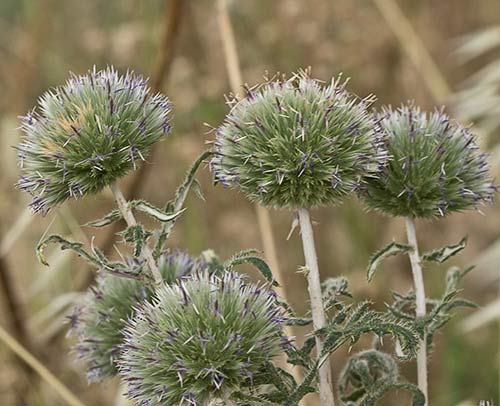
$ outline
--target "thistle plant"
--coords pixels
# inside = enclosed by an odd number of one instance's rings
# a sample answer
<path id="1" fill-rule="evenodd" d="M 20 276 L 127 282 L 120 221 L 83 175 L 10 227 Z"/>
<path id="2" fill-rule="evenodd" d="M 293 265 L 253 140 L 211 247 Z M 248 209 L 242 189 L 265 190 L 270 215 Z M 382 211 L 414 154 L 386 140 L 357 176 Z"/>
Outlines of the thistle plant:
<path id="1" fill-rule="evenodd" d="M 223 185 L 241 190 L 249 199 L 270 207 L 297 210 L 302 234 L 312 314 L 315 329 L 324 328 L 326 321 L 321 297 L 320 278 L 309 209 L 314 207 L 340 203 L 345 196 L 361 187 L 365 178 L 375 175 L 385 159 L 374 119 L 367 109 L 375 98 L 359 99 L 346 90 L 346 83 L 335 79 L 327 86 L 310 77 L 307 72 L 302 72 L 289 79 L 272 80 L 247 91 L 247 95 L 242 100 L 234 99 L 229 102 L 231 109 L 224 122 L 216 131 L 215 153 L 211 163 L 215 181 Z M 321 400 L 323 404 L 334 405 L 330 366 L 326 361 L 320 370 L 319 376 Z M 322 338 L 318 335 L 316 344 L 319 355 L 322 350 Z"/>
<path id="2" fill-rule="evenodd" d="M 277 305 L 274 292 L 266 286 L 249 283 L 244 277 L 232 272 L 225 272 L 222 276 L 210 275 L 205 272 L 158 290 L 153 299 L 134 308 L 136 315 L 127 324 L 122 358 L 119 362 L 120 372 L 129 386 L 129 396 L 139 404 L 160 405 L 205 405 L 218 401 L 229 402 L 232 395 L 246 387 L 251 389 L 260 372 L 281 350 L 281 346 L 288 344 L 288 339 L 281 334 L 286 318 L 282 309 Z"/>
<path id="3" fill-rule="evenodd" d="M 131 252 L 121 256 L 121 261 L 112 261 L 97 247 L 92 244 L 89 251 L 82 243 L 68 240 L 58 235 L 49 235 L 38 244 L 37 254 L 41 262 L 48 265 L 44 255 L 45 247 L 54 243 L 73 251 L 100 270 L 96 288 L 92 287 L 69 320 L 78 337 L 76 349 L 80 357 L 87 361 L 89 381 L 97 381 L 117 374 L 116 364 L 123 360 L 124 379 L 136 385 L 141 374 L 151 377 L 155 383 L 169 381 L 167 393 L 161 385 L 162 398 L 154 400 L 164 405 L 170 399 L 192 403 L 196 396 L 201 401 L 240 393 L 263 384 L 253 381 L 289 341 L 281 333 L 286 318 L 277 298 L 267 286 L 249 284 L 233 272 L 233 267 L 246 262 L 255 266 L 274 284 L 270 268 L 252 251 L 240 252 L 224 264 L 209 250 L 196 260 L 178 251 L 165 250 L 165 244 L 192 188 L 201 193 L 194 174 L 212 152 L 204 152 L 192 165 L 172 199 L 159 208 L 144 200 L 126 201 L 116 182 L 145 157 L 150 146 L 170 131 L 169 116 L 171 106 L 163 95 L 151 95 L 145 80 L 132 74 L 120 76 L 111 68 L 104 71 L 93 70 L 84 76 L 71 78 L 66 85 L 44 95 L 40 100 L 41 114 L 34 111 L 23 119 L 24 140 L 18 147 L 23 176 L 17 185 L 34 196 L 31 206 L 35 211 L 44 214 L 51 208 L 71 197 L 75 198 L 100 191 L 104 186 L 109 186 L 114 194 L 118 207 L 102 218 L 89 222 L 88 227 L 104 227 L 122 219 L 126 220 L 127 228 L 119 233 Z M 144 341 L 157 339 L 158 346 L 169 343 L 167 337 L 145 337 L 144 330 L 155 333 L 149 324 L 141 324 L 145 318 L 159 322 L 156 328 L 176 335 L 176 327 L 168 328 L 168 323 L 180 322 L 179 331 L 191 334 L 204 349 L 210 349 L 212 370 L 200 369 L 192 380 L 184 381 L 180 369 L 176 369 L 177 389 L 171 375 L 157 377 L 154 373 L 155 366 L 148 357 L 132 377 L 128 370 L 126 354 L 135 350 L 129 340 L 140 327 Z M 136 220 L 134 212 L 153 217 L 161 226 L 149 230 Z M 166 360 L 177 357 L 177 346 L 165 347 Z M 181 343 L 195 361 L 200 354 L 194 352 L 188 341 Z M 175 319 L 193 307 L 187 302 L 191 297 L 195 304 L 195 312 L 183 314 L 189 318 Z M 177 398 L 180 388 L 188 381 L 192 387 Z M 226 365 L 218 364 L 218 356 L 226 356 Z M 210 332 L 204 323 L 211 323 L 215 330 Z M 167 367 L 177 367 L 174 359 Z M 200 319 L 197 315 L 198 311 L 205 312 Z"/>
<path id="4" fill-rule="evenodd" d="M 395 355 L 381 352 L 377 345 L 352 356 L 341 373 L 338 388 L 341 401 L 349 405 L 372 405 L 391 389 L 404 389 L 412 392 L 414 406 L 423 406 L 427 399 L 426 352 L 436 331 L 449 320 L 452 309 L 473 304 L 458 297 L 458 283 L 470 269 L 451 268 L 446 275 L 446 288 L 442 298 L 426 299 L 421 264 L 425 262 L 443 262 L 465 247 L 465 240 L 419 256 L 414 222 L 415 218 L 435 218 L 491 202 L 494 190 L 484 154 L 478 152 L 472 133 L 439 112 L 427 115 L 412 105 L 374 115 L 367 110 L 375 98 L 360 99 L 348 92 L 340 78 L 324 85 L 303 71 L 289 78 L 279 77 L 249 90 L 242 100 L 230 100 L 231 110 L 216 132 L 215 149 L 199 155 L 173 196 L 161 209 L 144 200 L 126 201 L 118 185 L 119 179 L 145 160 L 150 147 L 170 131 L 170 105 L 165 95 L 152 95 L 144 79 L 131 73 L 121 76 L 112 68 L 71 77 L 65 85 L 46 93 L 39 101 L 40 112 L 34 110 L 21 120 L 24 139 L 18 147 L 22 176 L 17 186 L 33 195 L 32 209 L 42 214 L 71 198 L 79 198 L 111 187 L 118 207 L 103 217 L 86 224 L 90 227 L 105 227 L 124 218 L 128 226 L 119 234 L 128 251 L 117 261 L 110 260 L 100 249 L 52 234 L 38 244 L 37 257 L 45 264 L 44 248 L 53 243 L 74 251 L 100 271 L 97 282 L 68 319 L 78 338 L 75 351 L 86 361 L 89 381 L 97 381 L 117 375 L 129 385 L 128 396 L 140 405 L 296 405 L 319 384 L 321 405 L 335 405 L 329 356 L 346 344 L 354 345 L 367 333 L 379 340 L 388 334 L 395 340 Z M 269 267 L 253 250 L 242 251 L 223 263 L 210 250 L 195 259 L 175 249 L 165 249 L 168 238 L 192 188 L 201 193 L 194 175 L 208 157 L 216 182 L 241 190 L 249 199 L 266 206 L 297 211 L 301 232 L 312 317 L 300 317 L 271 290 L 277 284 Z M 370 302 L 354 302 L 345 278 L 328 279 L 321 284 L 309 209 L 319 206 L 340 204 L 347 195 L 357 191 L 371 209 L 406 219 L 408 244 L 392 243 L 372 257 L 367 275 L 371 279 L 380 261 L 391 254 L 409 253 L 416 289 L 404 295 L 396 293 L 386 312 L 372 311 Z M 419 388 L 400 379 L 396 358 L 405 361 L 417 356 Z M 284 333 L 285 326 L 312 326 L 312 332 L 300 349 Z M 233 269 L 240 264 L 251 264 L 265 277 L 267 283 L 256 285 Z M 300 368 L 305 378 L 300 382 L 273 362 L 277 355 L 286 355 L 288 363 Z M 158 222 L 150 229 L 136 220 L 135 214 L 147 215 Z"/>
<path id="5" fill-rule="evenodd" d="M 115 376 L 117 372 L 116 362 L 120 357 L 123 338 L 123 331 L 126 321 L 134 316 L 134 308 L 144 301 L 152 298 L 153 292 L 150 287 L 135 279 L 117 277 L 108 273 L 102 273 L 98 276 L 96 285 L 88 291 L 82 303 L 75 308 L 74 312 L 69 318 L 71 330 L 77 337 L 78 341 L 74 348 L 79 358 L 85 361 L 87 365 L 87 379 L 92 382 Z M 180 250 L 167 250 L 159 257 L 159 268 L 165 283 L 171 284 L 181 277 L 204 270 L 208 265 L 201 259 L 193 258 Z M 132 269 L 143 266 L 134 258 L 130 258 L 128 263 Z M 133 274 L 135 270 L 130 270 L 127 274 Z"/>
<path id="6" fill-rule="evenodd" d="M 153 95 L 145 79 L 132 73 L 121 76 L 112 68 L 98 71 L 94 68 L 85 75 L 71 77 L 64 86 L 46 92 L 40 99 L 38 105 L 40 112 L 35 109 L 22 119 L 21 128 L 26 136 L 17 148 L 22 175 L 16 186 L 34 196 L 30 206 L 36 212 L 46 213 L 53 207 L 71 198 L 77 198 L 97 193 L 107 186 L 111 188 L 123 217 L 129 226 L 134 227 L 137 223 L 116 181 L 144 162 L 151 146 L 170 132 L 171 105 L 168 99 L 160 94 Z M 143 256 L 147 261 L 152 275 L 156 283 L 161 283 L 161 276 L 148 246 L 143 246 Z"/>
<path id="7" fill-rule="evenodd" d="M 418 378 L 419 386 L 428 403 L 427 376 L 427 363 L 428 331 L 437 316 L 432 317 L 426 316 L 427 306 L 422 269 L 422 261 L 443 262 L 465 247 L 465 239 L 458 244 L 442 248 L 433 253 L 420 256 L 416 236 L 415 219 L 443 217 L 451 213 L 471 209 L 479 209 L 480 205 L 491 202 L 495 191 L 485 154 L 480 152 L 473 133 L 468 129 L 453 121 L 441 111 L 430 113 L 422 112 L 417 106 L 410 104 L 395 110 L 386 107 L 377 116 L 384 135 L 390 160 L 377 177 L 368 178 L 360 193 L 368 207 L 392 216 L 405 217 L 408 245 L 393 243 L 373 256 L 370 264 L 369 279 L 373 276 L 377 263 L 384 257 L 402 252 L 409 254 L 413 276 L 416 320 L 422 325 L 422 338 L 417 360 Z"/>

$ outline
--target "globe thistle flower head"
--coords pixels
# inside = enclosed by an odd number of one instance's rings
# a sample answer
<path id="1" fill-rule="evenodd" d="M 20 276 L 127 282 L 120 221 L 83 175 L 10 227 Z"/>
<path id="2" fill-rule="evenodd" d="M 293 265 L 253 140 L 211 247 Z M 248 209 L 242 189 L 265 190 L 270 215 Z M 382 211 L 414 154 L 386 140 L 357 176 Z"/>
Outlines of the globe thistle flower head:
<path id="1" fill-rule="evenodd" d="M 393 216 L 402 216 L 416 218 L 431 218 L 445 216 L 453 212 L 476 208 L 481 204 L 492 201 L 495 188 L 491 178 L 486 154 L 480 152 L 473 133 L 467 128 L 453 121 L 441 110 L 428 113 L 421 111 L 419 107 L 409 104 L 396 109 L 384 108 L 378 116 L 384 134 L 390 161 L 381 171 L 378 177 L 370 178 L 360 192 L 368 207 Z"/>
<path id="2" fill-rule="evenodd" d="M 65 85 L 46 92 L 39 100 L 37 108 L 22 118 L 21 129 L 25 136 L 18 146 L 18 159 L 22 175 L 16 186 L 31 194 L 33 199 L 30 205 L 35 212 L 45 213 L 54 206 L 70 198 L 77 198 L 96 193 L 138 167 L 141 161 L 145 161 L 151 146 L 170 132 L 171 105 L 168 99 L 160 94 L 153 94 L 145 79 L 130 71 L 121 77 L 112 67 L 99 71 L 95 69 L 82 76 L 72 76 Z"/>
<path id="3" fill-rule="evenodd" d="M 245 98 L 230 101 L 231 109 L 224 122 L 216 131 L 215 154 L 211 164 L 216 182 L 239 189 L 252 200 L 271 207 L 295 209 L 339 203 L 345 195 L 357 189 L 365 177 L 374 173 L 385 159 L 374 119 L 367 109 L 375 98 L 369 97 L 361 100 L 346 90 L 346 83 L 336 79 L 326 86 L 312 78 L 304 71 L 288 79 L 270 81 L 253 89 L 249 89 Z"/>
<path id="4" fill-rule="evenodd" d="M 124 278 L 103 272 L 98 275 L 96 286 L 89 289 L 81 305 L 76 308 L 73 314 L 69 317 L 71 332 L 77 335 L 78 341 L 74 348 L 79 358 L 87 363 L 87 377 L 89 381 L 99 381 L 107 377 L 111 377 L 117 374 L 116 362 L 119 358 L 124 337 L 122 332 L 127 320 L 133 316 L 135 306 L 152 297 L 153 293 L 144 283 L 135 279 Z M 175 250 L 162 253 L 159 268 L 166 283 L 172 283 L 179 277 L 205 269 L 204 264 L 201 260 L 193 258 L 183 252 Z M 128 265 L 135 270 L 143 265 L 131 259 Z"/>
<path id="5" fill-rule="evenodd" d="M 158 259 L 158 267 L 164 279 L 165 283 L 170 284 L 174 283 L 179 279 L 197 271 L 208 269 L 208 265 L 205 260 L 201 257 L 194 258 L 187 253 L 183 251 L 175 249 L 167 249 L 166 251 L 162 252 Z"/>
<path id="6" fill-rule="evenodd" d="M 210 275 L 204 272 L 182 280 L 178 284 L 162 287 L 152 301 L 146 302 L 137 308 L 135 317 L 129 322 L 125 330 L 124 352 L 119 364 L 120 373 L 129 386 L 129 397 L 139 404 L 158 405 L 204 405 L 219 399 L 226 399 L 236 390 L 252 386 L 254 377 L 265 364 L 281 351 L 282 347 L 289 342 L 281 335 L 285 317 L 277 304 L 274 293 L 265 286 L 250 283 L 240 275 L 226 271 L 222 276 Z"/>

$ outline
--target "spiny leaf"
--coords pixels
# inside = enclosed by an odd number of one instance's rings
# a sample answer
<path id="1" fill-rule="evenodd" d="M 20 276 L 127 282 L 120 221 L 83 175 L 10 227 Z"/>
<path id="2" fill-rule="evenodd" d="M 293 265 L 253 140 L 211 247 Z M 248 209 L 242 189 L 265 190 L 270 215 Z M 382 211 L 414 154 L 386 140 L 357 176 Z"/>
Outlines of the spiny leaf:
<path id="1" fill-rule="evenodd" d="M 293 391 L 287 398 L 284 404 L 286 406 L 294 406 L 298 405 L 299 401 L 305 396 L 309 393 L 311 393 L 315 391 L 313 387 L 312 388 L 312 383 L 317 373 L 319 368 L 317 360 L 315 365 L 311 368 L 309 372 L 305 377 L 301 384 L 296 387 Z"/>
<path id="2" fill-rule="evenodd" d="M 254 251 L 245 251 L 238 254 L 229 260 L 226 266 L 230 268 L 236 265 L 245 264 L 247 263 L 252 265 L 259 270 L 266 280 L 276 287 L 280 287 L 278 283 L 274 278 L 271 269 L 263 259 L 257 256 L 251 255 Z"/>
<path id="3" fill-rule="evenodd" d="M 36 254 L 38 259 L 43 265 L 48 266 L 49 265 L 44 255 L 44 250 L 47 245 L 55 243 L 60 244 L 62 250 L 68 249 L 72 250 L 92 264 L 98 267 L 100 266 L 100 262 L 93 256 L 87 252 L 84 248 L 84 244 L 77 242 L 73 242 L 66 239 L 58 235 L 50 235 L 39 243 L 36 249 Z"/>
<path id="4" fill-rule="evenodd" d="M 253 396 L 240 392 L 236 392 L 231 395 L 231 399 L 237 401 L 237 405 L 240 406 L 249 406 L 257 404 L 260 405 L 265 406 L 269 406 L 276 405 L 276 403 L 274 402 L 268 401 L 264 399 L 260 396 Z"/>
<path id="5" fill-rule="evenodd" d="M 205 199 L 201 185 L 199 181 L 195 178 L 193 181 L 191 188 L 191 191 L 192 189 L 194 193 L 200 200 L 205 201 Z"/>
<path id="6" fill-rule="evenodd" d="M 303 318 L 293 317 L 289 317 L 288 319 L 287 317 L 286 325 L 299 326 L 306 326 L 311 324 L 312 323 L 312 319 L 310 318 Z"/>
<path id="7" fill-rule="evenodd" d="M 134 256 L 136 257 L 140 256 L 143 248 L 146 243 L 147 239 L 152 235 L 151 232 L 147 231 L 142 225 L 135 225 L 129 227 L 125 230 L 119 234 L 123 237 L 124 241 L 134 246 Z"/>
<path id="8" fill-rule="evenodd" d="M 426 305 L 429 310 L 424 317 L 415 317 L 415 293 L 412 291 L 405 295 L 393 293 L 394 302 L 387 307 L 392 314 L 396 318 L 413 324 L 414 329 L 423 337 L 425 332 L 427 340 L 427 346 L 431 349 L 433 338 L 436 332 L 444 326 L 452 318 L 452 310 L 459 307 L 473 308 L 477 307 L 473 302 L 459 297 L 460 291 L 458 288 L 458 284 L 463 277 L 474 268 L 470 267 L 463 270 L 458 267 L 454 266 L 447 271 L 446 278 L 446 287 L 444 292 L 439 299 L 426 298 Z"/>
<path id="9" fill-rule="evenodd" d="M 384 248 L 378 251 L 371 256 L 367 272 L 367 278 L 370 283 L 375 273 L 380 262 L 387 257 L 409 252 L 412 250 L 412 247 L 407 245 L 394 242 L 392 242 Z"/>
<path id="10" fill-rule="evenodd" d="M 136 200 L 128 203 L 130 207 L 140 211 L 159 221 L 164 223 L 172 221 L 176 219 L 185 209 L 180 209 L 174 212 L 166 212 L 156 207 L 150 203 L 144 200 Z"/>
<path id="11" fill-rule="evenodd" d="M 92 246 L 91 250 L 98 265 L 98 269 L 117 276 L 132 279 L 141 279 L 142 265 L 139 261 L 137 263 L 128 265 L 128 266 L 120 262 L 110 262 L 102 251 L 94 246 Z"/>
<path id="12" fill-rule="evenodd" d="M 183 207 L 190 189 L 196 181 L 195 174 L 205 159 L 209 158 L 213 153 L 210 151 L 204 151 L 194 162 L 191 167 L 187 172 L 183 181 L 176 191 L 174 199 L 166 204 L 163 212 L 170 213 L 175 213 L 180 211 Z M 158 258 L 164 245 L 170 234 L 176 219 L 171 220 L 164 223 L 158 237 L 153 256 Z M 199 188 L 194 190 L 197 194 L 201 194 L 201 189 Z"/>
<path id="13" fill-rule="evenodd" d="M 44 250 L 48 244 L 59 244 L 62 250 L 68 249 L 72 250 L 85 259 L 85 260 L 98 269 L 114 274 L 118 276 L 137 279 L 140 275 L 127 271 L 127 266 L 119 262 L 109 262 L 102 251 L 92 246 L 91 249 L 91 253 L 85 251 L 83 243 L 69 241 L 58 235 L 50 235 L 39 243 L 36 250 L 36 254 L 38 259 L 43 265 L 47 266 L 49 265 L 44 255 Z"/>
<path id="14" fill-rule="evenodd" d="M 113 223 L 119 220 L 123 217 L 121 213 L 118 209 L 115 209 L 105 216 L 97 220 L 92 221 L 85 224 L 85 226 L 97 228 L 104 227 Z"/>
<path id="15" fill-rule="evenodd" d="M 403 321 L 389 314 L 379 312 L 369 309 L 369 302 L 363 302 L 355 306 L 350 306 L 343 310 L 344 315 L 340 320 L 337 318 L 331 321 L 325 328 L 315 331 L 315 334 L 322 334 L 324 338 L 323 356 L 333 352 L 345 343 L 349 341 L 353 344 L 359 340 L 363 334 L 369 333 L 373 333 L 380 337 L 387 335 L 391 335 L 401 343 L 401 347 L 407 359 L 412 358 L 416 353 L 419 340 L 419 333 L 412 322 Z"/>
<path id="16" fill-rule="evenodd" d="M 418 388 L 418 387 L 410 383 L 399 383 L 394 385 L 393 388 L 397 390 L 398 389 L 403 389 L 409 391 L 412 395 L 412 406 L 424 406 L 425 404 L 425 396 Z"/>
<path id="17" fill-rule="evenodd" d="M 336 307 L 338 301 L 338 297 L 343 296 L 352 298 L 352 295 L 348 289 L 348 283 L 347 278 L 343 277 L 339 277 L 335 278 L 329 278 L 324 281 L 321 285 L 322 294 L 324 306 L 325 310 L 328 311 Z"/>
<path id="18" fill-rule="evenodd" d="M 291 347 L 288 349 L 286 351 L 288 357 L 287 362 L 293 365 L 298 365 L 306 368 L 310 368 L 312 362 L 311 353 L 315 346 L 316 341 L 315 337 L 308 337 L 302 346 L 303 347 L 299 349 L 295 347 Z"/>
<path id="19" fill-rule="evenodd" d="M 456 290 L 458 285 L 462 278 L 474 269 L 474 266 L 470 266 L 463 270 L 456 266 L 451 268 L 447 271 L 446 278 L 446 288 L 445 292 L 447 293 Z"/>
<path id="20" fill-rule="evenodd" d="M 452 245 L 448 245 L 441 248 L 425 254 L 422 256 L 422 260 L 429 262 L 435 262 L 442 263 L 451 257 L 455 255 L 461 251 L 466 247 L 467 239 L 466 235 L 459 243 Z"/>
<path id="21" fill-rule="evenodd" d="M 412 393 L 412 406 L 423 406 L 425 403 L 425 399 L 422 393 L 416 386 L 405 382 L 399 382 L 399 373 L 396 362 L 390 355 L 377 350 L 372 349 L 355 354 L 348 361 L 341 374 L 338 386 L 341 400 L 347 405 L 354 406 L 375 406 L 380 399 L 384 397 L 386 393 L 392 390 L 404 389 Z"/>

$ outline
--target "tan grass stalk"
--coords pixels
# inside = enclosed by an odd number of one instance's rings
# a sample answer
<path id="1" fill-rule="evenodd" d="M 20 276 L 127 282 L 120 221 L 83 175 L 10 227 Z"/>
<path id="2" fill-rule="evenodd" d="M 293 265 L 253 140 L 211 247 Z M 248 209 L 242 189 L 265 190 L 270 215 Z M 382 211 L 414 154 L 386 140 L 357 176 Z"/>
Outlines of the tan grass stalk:
<path id="1" fill-rule="evenodd" d="M 70 406 L 85 406 L 70 390 L 37 359 L 29 352 L 13 337 L 9 334 L 0 325 L 0 341 L 4 343 L 8 348 L 18 356 L 36 372 L 48 385 L 52 387 L 57 394 Z"/>

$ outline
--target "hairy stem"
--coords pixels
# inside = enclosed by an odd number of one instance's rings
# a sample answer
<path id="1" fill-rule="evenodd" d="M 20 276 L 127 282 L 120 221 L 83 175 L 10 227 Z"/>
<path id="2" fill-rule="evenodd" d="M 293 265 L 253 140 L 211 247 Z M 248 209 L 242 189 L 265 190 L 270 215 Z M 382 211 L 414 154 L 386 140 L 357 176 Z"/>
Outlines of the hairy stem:
<path id="1" fill-rule="evenodd" d="M 418 247 L 415 226 L 413 219 L 409 218 L 406 218 L 406 227 L 408 243 L 413 249 L 409 252 L 409 256 L 411 264 L 416 300 L 416 315 L 418 319 L 426 315 L 426 300 L 423 276 Z M 420 347 L 417 356 L 418 386 L 425 396 L 426 401 L 426 405 L 428 405 L 428 394 L 427 371 L 427 349 L 425 331 L 424 336 L 420 343 Z"/>
<path id="2" fill-rule="evenodd" d="M 114 196 L 119 209 L 121 212 L 128 226 L 134 226 L 138 224 L 132 212 L 128 206 L 128 204 L 124 196 L 117 183 L 113 183 L 110 187 Z M 147 263 L 154 281 L 156 285 L 160 286 L 163 282 L 163 279 L 155 261 L 151 250 L 149 246 L 145 244 L 142 250 L 142 255 L 145 259 Z"/>
<path id="3" fill-rule="evenodd" d="M 322 300 L 320 277 L 317 257 L 312 226 L 308 209 L 299 209 L 298 212 L 305 260 L 308 285 L 308 290 L 310 299 L 314 330 L 322 328 L 326 325 L 326 318 Z M 333 388 L 332 384 L 331 367 L 329 360 L 327 360 L 320 366 L 319 372 L 320 405 L 334 406 Z M 321 337 L 316 336 L 316 345 L 318 357 L 321 353 L 323 348 L 323 341 Z"/>

